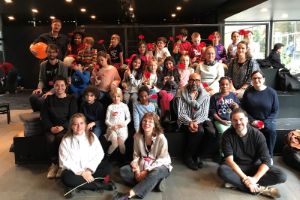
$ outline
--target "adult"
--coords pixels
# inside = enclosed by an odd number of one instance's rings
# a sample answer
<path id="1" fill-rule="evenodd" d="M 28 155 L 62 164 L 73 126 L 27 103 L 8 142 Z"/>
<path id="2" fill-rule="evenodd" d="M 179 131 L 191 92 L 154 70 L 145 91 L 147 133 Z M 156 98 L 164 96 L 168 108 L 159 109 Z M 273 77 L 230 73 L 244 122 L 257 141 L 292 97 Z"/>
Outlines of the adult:
<path id="1" fill-rule="evenodd" d="M 62 61 L 58 59 L 58 55 L 59 51 L 58 47 L 54 44 L 49 44 L 47 48 L 47 60 L 43 61 L 40 65 L 39 76 L 39 82 L 37 88 L 32 93 L 32 94 L 29 99 L 32 108 L 34 112 L 36 111 L 40 111 L 45 98 L 49 95 L 52 95 L 54 92 L 53 88 L 54 82 L 54 78 L 58 76 L 62 76 L 65 78 L 69 77 L 68 76 L 68 68 L 64 66 L 63 62 Z"/>
<path id="2" fill-rule="evenodd" d="M 159 118 L 156 114 L 152 113 L 146 113 L 143 117 L 140 126 L 139 132 L 135 135 L 134 140 L 134 147 L 133 160 L 130 165 L 123 166 L 120 170 L 120 174 L 123 179 L 127 184 L 134 185 L 127 194 L 117 193 L 113 198 L 113 200 L 123 200 L 135 197 L 143 198 L 157 186 L 160 191 L 164 191 L 166 186 L 166 182 L 165 178 L 168 177 L 172 169 L 171 163 L 171 159 L 168 152 L 168 143 L 166 138 L 160 125 Z"/>
<path id="3" fill-rule="evenodd" d="M 70 42 L 67 47 L 67 55 L 78 55 L 78 52 L 84 48 L 83 42 L 84 34 L 85 33 L 78 31 L 74 31 L 72 34 Z"/>
<path id="4" fill-rule="evenodd" d="M 63 169 L 61 178 L 62 182 L 67 188 L 67 189 L 75 187 L 84 183 L 89 182 L 79 188 L 81 189 L 88 190 L 96 190 L 103 189 L 112 190 L 116 188 L 112 182 L 108 183 L 104 181 L 100 180 L 95 180 L 95 178 L 100 177 L 102 178 L 109 175 L 111 171 L 112 167 L 110 163 L 103 161 L 104 156 L 104 152 L 102 147 L 96 135 L 89 130 L 87 130 L 87 125 L 86 120 L 84 115 L 80 113 L 76 113 L 71 117 L 69 125 L 69 129 L 62 140 L 59 149 L 59 155 L 60 167 Z"/>
<path id="5" fill-rule="evenodd" d="M 34 42 L 30 45 L 32 45 L 39 42 L 42 42 L 48 44 L 46 45 L 53 44 L 57 45 L 58 49 L 59 49 L 58 54 L 58 59 L 63 60 L 64 56 L 66 55 L 67 49 L 67 45 L 69 44 L 69 40 L 67 36 L 63 34 L 60 33 L 61 27 L 62 29 L 62 24 L 61 20 L 57 19 L 53 19 L 51 22 L 51 30 L 50 32 L 41 34 L 38 38 L 34 40 Z M 32 51 L 31 51 L 35 56 L 36 52 Z"/>
<path id="6" fill-rule="evenodd" d="M 77 102 L 75 96 L 70 96 L 66 94 L 67 80 L 63 77 L 57 77 L 54 82 L 54 95 L 49 95 L 44 102 L 43 107 L 41 113 L 41 117 L 46 137 L 47 148 L 50 159 L 52 163 L 47 174 L 47 178 L 52 178 L 61 176 L 61 171 L 58 166 L 58 151 L 61 140 L 63 136 L 64 136 L 68 129 L 69 124 L 69 120 L 73 114 L 77 112 Z"/>
<path id="7" fill-rule="evenodd" d="M 264 74 L 260 71 L 254 71 L 251 75 L 252 85 L 254 86 L 248 88 L 245 92 L 241 104 L 242 108 L 248 113 L 250 124 L 255 127 L 259 129 L 264 134 L 271 157 L 273 157 L 273 151 L 275 146 L 276 140 L 276 126 L 275 119 L 278 113 L 279 107 L 279 103 L 277 93 L 274 89 L 265 85 L 265 78 Z M 263 121 L 262 125 L 259 121 Z"/>
<path id="8" fill-rule="evenodd" d="M 234 92 L 240 99 L 243 95 L 245 90 L 249 87 L 251 80 L 251 75 L 253 71 L 259 70 L 259 66 L 257 62 L 253 59 L 247 55 L 248 47 L 246 41 L 242 41 L 238 43 L 237 50 L 237 57 L 231 60 L 231 61 L 228 68 L 228 76 L 232 79 L 232 83 Z"/>
<path id="9" fill-rule="evenodd" d="M 209 102 L 210 98 L 208 93 L 201 86 L 201 76 L 196 73 L 192 73 L 189 78 L 188 83 L 180 92 L 180 96 L 178 102 L 178 122 L 184 131 L 186 135 L 187 141 L 185 152 L 185 162 L 187 166 L 193 170 L 197 170 L 198 168 L 202 168 L 203 164 L 200 158 L 200 154 L 199 149 L 203 141 L 204 133 L 204 129 L 207 129 L 210 133 L 214 134 L 214 129 L 212 123 L 208 120 L 209 106 Z"/>
<path id="10" fill-rule="evenodd" d="M 219 166 L 218 171 L 219 176 L 225 181 L 225 187 L 233 187 L 245 192 L 248 192 L 254 194 L 260 194 L 275 198 L 280 196 L 279 192 L 276 188 L 269 186 L 281 183 L 286 182 L 286 175 L 278 168 L 271 165 L 271 158 L 269 154 L 265 139 L 261 132 L 248 124 L 248 118 L 246 112 L 238 107 L 231 114 L 232 127 L 226 130 L 222 138 L 222 148 L 225 158 L 225 163 Z"/>
<path id="11" fill-rule="evenodd" d="M 202 83 L 206 83 L 208 85 L 204 88 L 210 93 L 208 94 L 212 95 L 216 93 L 219 92 L 219 82 L 220 78 L 224 76 L 225 72 L 224 73 L 224 68 L 222 63 L 216 61 L 216 54 L 214 46 L 210 46 L 206 48 L 204 57 L 205 61 L 199 65 L 196 69 L 196 73 L 198 73 L 201 75 L 201 79 Z"/>
<path id="12" fill-rule="evenodd" d="M 270 63 L 273 68 L 278 68 L 276 69 L 283 68 L 285 67 L 285 65 L 281 63 L 281 59 L 280 56 L 282 49 L 284 45 L 281 43 L 276 43 L 271 51 L 271 52 L 268 57 L 267 60 L 271 62 Z"/>

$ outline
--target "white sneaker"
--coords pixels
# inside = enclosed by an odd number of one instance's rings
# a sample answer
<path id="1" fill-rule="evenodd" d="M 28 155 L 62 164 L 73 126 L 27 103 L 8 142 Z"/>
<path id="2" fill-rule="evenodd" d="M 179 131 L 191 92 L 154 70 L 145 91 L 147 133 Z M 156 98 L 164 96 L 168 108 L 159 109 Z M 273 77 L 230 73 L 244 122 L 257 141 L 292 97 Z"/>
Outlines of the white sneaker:
<path id="1" fill-rule="evenodd" d="M 59 165 L 57 165 L 53 163 L 52 163 L 50 167 L 49 168 L 47 175 L 47 177 L 48 179 L 55 178 L 59 167 L 57 166 Z"/>
<path id="2" fill-rule="evenodd" d="M 227 188 L 231 189 L 235 189 L 236 187 L 230 183 L 226 182 L 225 181 L 224 187 Z"/>
<path id="3" fill-rule="evenodd" d="M 259 194 L 261 194 L 261 195 L 273 198 L 280 198 L 281 196 L 278 189 L 274 187 L 268 186 L 259 186 Z"/>
<path id="4" fill-rule="evenodd" d="M 56 178 L 61 178 L 62 171 L 63 171 L 61 167 L 59 167 L 56 174 Z"/>

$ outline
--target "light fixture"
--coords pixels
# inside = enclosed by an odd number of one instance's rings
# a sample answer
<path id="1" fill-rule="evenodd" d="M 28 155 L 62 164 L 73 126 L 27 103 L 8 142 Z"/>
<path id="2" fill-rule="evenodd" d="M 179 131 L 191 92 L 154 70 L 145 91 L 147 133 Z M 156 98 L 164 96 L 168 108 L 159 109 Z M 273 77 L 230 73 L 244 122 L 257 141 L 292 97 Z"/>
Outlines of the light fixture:
<path id="1" fill-rule="evenodd" d="M 92 19 L 96 19 L 96 15 L 91 15 L 90 18 Z"/>
<path id="2" fill-rule="evenodd" d="M 71 3 L 73 1 L 71 0 L 64 0 L 68 3 Z"/>
<path id="3" fill-rule="evenodd" d="M 84 13 L 85 11 L 86 13 L 86 8 L 81 8 L 80 11 Z"/>
<path id="4" fill-rule="evenodd" d="M 268 9 L 267 8 L 263 8 L 259 11 L 262 12 L 268 12 Z"/>
<path id="5" fill-rule="evenodd" d="M 288 14 L 287 13 L 283 13 L 281 16 L 281 18 L 285 19 L 288 18 Z"/>
<path id="6" fill-rule="evenodd" d="M 13 1 L 11 0 L 5 0 L 5 3 L 13 3 Z"/>
<path id="7" fill-rule="evenodd" d="M 171 17 L 175 18 L 177 16 L 175 15 L 177 14 L 173 13 L 172 12 Z"/>
<path id="8" fill-rule="evenodd" d="M 38 13 L 38 10 L 34 8 L 31 10 L 33 13 Z"/>
<path id="9" fill-rule="evenodd" d="M 181 6 L 177 6 L 176 9 L 178 11 L 182 10 L 182 7 Z"/>
<path id="10" fill-rule="evenodd" d="M 51 16 L 49 17 L 51 20 L 55 19 L 55 16 Z"/>
<path id="11" fill-rule="evenodd" d="M 13 16 L 8 16 L 8 19 L 11 21 L 15 20 L 15 17 Z"/>
<path id="12" fill-rule="evenodd" d="M 132 11 L 134 10 L 132 6 L 130 4 L 129 11 L 133 12 Z"/>

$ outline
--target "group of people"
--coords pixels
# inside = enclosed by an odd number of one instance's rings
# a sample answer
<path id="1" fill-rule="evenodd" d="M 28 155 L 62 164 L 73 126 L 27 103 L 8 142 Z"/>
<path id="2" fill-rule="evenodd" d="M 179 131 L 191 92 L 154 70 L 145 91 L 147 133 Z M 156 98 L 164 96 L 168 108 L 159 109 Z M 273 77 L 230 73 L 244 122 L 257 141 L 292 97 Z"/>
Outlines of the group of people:
<path id="1" fill-rule="evenodd" d="M 114 183 L 100 182 L 98 178 L 110 174 L 111 166 L 108 161 L 115 150 L 119 149 L 119 159 L 124 161 L 126 148 L 133 148 L 133 159 L 131 163 L 122 167 L 120 173 L 125 182 L 134 186 L 127 194 L 118 193 L 112 198 L 121 199 L 136 197 L 142 198 L 155 187 L 162 191 L 165 186 L 165 179 L 170 173 L 172 168 L 168 148 L 168 144 L 160 124 L 170 114 L 176 115 L 178 125 L 187 137 L 184 152 L 184 162 L 190 169 L 195 170 L 203 167 L 201 147 L 207 138 L 218 141 L 216 147 L 220 155 L 224 156 L 226 164 L 221 165 L 218 172 L 221 178 L 226 182 L 241 190 L 253 193 L 260 193 L 276 198 L 279 193 L 274 187 L 263 187 L 286 181 L 286 177 L 281 171 L 273 166 L 272 160 L 276 137 L 275 119 L 279 109 L 277 93 L 265 84 L 265 78 L 256 61 L 250 57 L 248 45 L 245 41 L 236 42 L 236 48 L 230 47 L 232 57 L 229 62 L 224 46 L 220 44 L 220 35 L 217 31 L 212 34 L 212 46 L 203 45 L 200 34 L 196 32 L 192 34 L 192 45 L 187 40 L 187 31 L 183 29 L 178 41 L 174 44 L 173 57 L 166 46 L 166 38 L 159 36 L 155 46 L 148 47 L 144 41 L 140 41 L 137 53 L 131 56 L 127 65 L 124 64 L 123 51 L 118 34 L 113 34 L 108 52 L 93 50 L 93 38 L 74 32 L 74 42 L 63 45 L 67 40 L 60 32 L 61 22 L 55 18 L 52 23 L 52 32 L 41 35 L 36 41 L 48 42 L 47 59 L 40 64 L 39 83 L 30 100 L 33 110 L 40 111 L 47 139 L 47 147 L 52 164 L 47 175 L 48 178 L 61 177 L 66 187 L 74 187 L 84 182 L 89 182 L 82 189 L 94 189 L 101 188 L 111 190 L 115 188 Z M 69 69 L 62 60 L 68 50 L 74 58 Z M 99 140 L 103 135 L 110 144 L 108 149 L 103 150 Z M 126 147 L 125 142 L 128 137 L 134 137 L 134 145 Z M 127 130 L 132 118 L 134 130 L 132 134 Z M 176 105 L 174 110 L 170 109 L 172 104 Z M 77 43 L 81 38 L 84 43 Z"/>

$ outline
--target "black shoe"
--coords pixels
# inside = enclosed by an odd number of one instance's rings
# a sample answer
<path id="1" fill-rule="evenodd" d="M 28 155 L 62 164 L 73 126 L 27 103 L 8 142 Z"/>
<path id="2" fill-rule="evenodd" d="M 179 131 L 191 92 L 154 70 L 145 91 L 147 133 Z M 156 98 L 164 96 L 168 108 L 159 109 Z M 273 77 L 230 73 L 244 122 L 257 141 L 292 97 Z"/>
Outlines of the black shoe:
<path id="1" fill-rule="evenodd" d="M 159 182 L 157 187 L 158 191 L 163 192 L 166 190 L 166 179 L 164 178 Z"/>
<path id="2" fill-rule="evenodd" d="M 193 160 L 192 158 L 187 158 L 185 161 L 185 163 L 187 166 L 188 167 L 191 169 L 196 171 L 197 169 L 198 171 L 198 166 L 197 165 Z"/>
<path id="3" fill-rule="evenodd" d="M 204 163 L 203 162 L 201 158 L 199 157 L 197 157 L 197 166 L 199 169 L 203 168 Z"/>
<path id="4" fill-rule="evenodd" d="M 129 196 L 128 198 L 129 195 L 126 193 L 124 193 L 116 192 L 113 196 L 112 200 L 129 200 Z"/>

